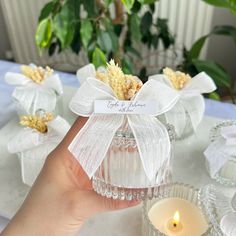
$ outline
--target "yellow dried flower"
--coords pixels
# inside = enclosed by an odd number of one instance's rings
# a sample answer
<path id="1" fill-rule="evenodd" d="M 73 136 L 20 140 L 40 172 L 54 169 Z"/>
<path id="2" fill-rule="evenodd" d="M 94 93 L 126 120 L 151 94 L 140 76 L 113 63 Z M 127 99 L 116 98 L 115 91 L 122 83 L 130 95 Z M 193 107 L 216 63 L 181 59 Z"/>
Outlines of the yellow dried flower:
<path id="1" fill-rule="evenodd" d="M 45 68 L 41 67 L 36 67 L 34 68 L 30 66 L 24 65 L 22 67 L 21 65 L 21 70 L 24 75 L 29 78 L 36 83 L 40 84 L 41 83 L 49 76 L 53 74 L 54 70 L 47 66 Z"/>
<path id="2" fill-rule="evenodd" d="M 120 67 L 116 64 L 115 64 L 114 60 L 111 60 L 110 63 L 107 63 L 107 70 L 105 73 L 97 71 L 96 74 L 96 78 L 102 81 L 110 86 L 119 100 L 129 100 L 138 92 L 142 85 L 143 85 L 141 80 L 137 77 L 130 75 L 128 75 L 124 74 Z"/>
<path id="3" fill-rule="evenodd" d="M 174 71 L 168 67 L 163 70 L 164 75 L 166 75 L 170 80 L 175 89 L 179 90 L 183 89 L 186 84 L 191 78 L 189 74 L 186 74 L 182 72 L 178 71 Z"/>
<path id="4" fill-rule="evenodd" d="M 42 133 L 46 133 L 47 131 L 47 123 L 52 120 L 53 120 L 54 117 L 53 114 L 49 113 L 45 113 L 43 116 L 35 115 L 29 115 L 21 116 L 20 119 L 20 124 L 24 126 L 26 126 L 30 128 L 35 129 L 40 132 Z"/>

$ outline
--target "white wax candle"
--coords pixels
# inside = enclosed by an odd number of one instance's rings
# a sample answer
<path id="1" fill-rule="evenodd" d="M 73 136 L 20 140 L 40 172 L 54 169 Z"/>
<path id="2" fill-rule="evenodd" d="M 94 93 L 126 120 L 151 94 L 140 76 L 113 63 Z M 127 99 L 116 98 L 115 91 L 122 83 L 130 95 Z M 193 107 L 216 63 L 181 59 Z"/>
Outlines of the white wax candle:
<path id="1" fill-rule="evenodd" d="M 190 202 L 186 200 L 178 198 L 165 198 L 158 201 L 152 206 L 148 213 L 149 218 L 152 223 L 158 230 L 166 235 L 171 236 L 200 236 L 205 233 L 208 228 L 207 222 L 202 212 L 197 206 Z M 179 224 L 182 226 L 178 229 L 174 230 L 170 227 L 170 223 L 173 218 L 177 210 L 180 216 Z"/>

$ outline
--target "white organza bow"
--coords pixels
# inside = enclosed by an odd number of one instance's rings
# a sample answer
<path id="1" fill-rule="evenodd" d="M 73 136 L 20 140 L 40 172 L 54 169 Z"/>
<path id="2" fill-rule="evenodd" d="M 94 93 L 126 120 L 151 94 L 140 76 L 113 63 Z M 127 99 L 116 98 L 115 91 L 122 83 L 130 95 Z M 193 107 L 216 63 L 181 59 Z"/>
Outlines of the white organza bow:
<path id="1" fill-rule="evenodd" d="M 23 152 L 34 149 L 35 148 L 41 145 L 45 145 L 41 148 L 43 149 L 47 148 L 44 146 L 50 143 L 54 143 L 57 145 L 64 137 L 70 128 L 70 126 L 66 120 L 59 116 L 56 117 L 56 118 L 51 121 L 47 123 L 48 130 L 47 133 L 41 133 L 34 129 L 33 129 L 26 127 L 22 127 L 18 134 L 17 134 L 9 141 L 8 146 L 8 151 L 11 153 L 18 153 Z"/>
<path id="2" fill-rule="evenodd" d="M 146 114 L 142 115 L 110 114 L 94 114 L 94 100 L 117 100 L 111 88 L 106 84 L 95 78 L 95 68 L 91 64 L 78 71 L 77 75 L 81 77 L 82 84 L 75 95 L 72 99 L 69 106 L 72 111 L 79 115 L 89 117 L 88 121 L 76 136 L 68 148 L 79 162 L 89 177 L 92 177 L 105 157 L 112 140 L 117 130 L 123 123 L 126 117 L 135 138 L 144 170 L 148 178 L 152 180 L 159 169 L 170 155 L 170 142 L 167 130 L 164 125 L 155 118 L 156 115 L 162 114 L 172 108 L 178 100 L 179 96 L 177 92 L 162 84 L 154 80 L 150 80 L 142 86 L 141 90 L 136 95 L 132 101 L 144 101 L 155 100 L 157 105 L 154 116 Z"/>
<path id="3" fill-rule="evenodd" d="M 210 174 L 213 178 L 215 175 L 223 166 L 229 159 L 231 157 L 236 155 L 236 125 L 231 126 L 223 127 L 221 129 L 220 135 L 215 141 L 210 144 L 204 152 L 204 154 L 209 164 Z"/>
<path id="4" fill-rule="evenodd" d="M 205 109 L 205 105 L 203 97 L 201 94 L 213 92 L 216 88 L 216 86 L 212 79 L 204 72 L 202 72 L 197 75 L 188 81 L 184 87 L 180 90 L 176 90 L 173 86 L 171 82 L 165 74 L 159 74 L 148 77 L 150 78 L 163 83 L 179 93 L 179 101 L 175 105 L 169 112 L 165 113 L 165 115 L 167 122 L 173 125 L 178 136 L 181 136 L 186 125 L 186 119 L 187 119 L 186 115 L 189 115 L 194 131 L 195 131 L 202 119 L 204 114 Z"/>
<path id="5" fill-rule="evenodd" d="M 52 111 L 55 109 L 57 96 L 63 94 L 63 89 L 62 84 L 58 75 L 57 74 L 53 74 L 45 79 L 42 83 L 38 84 L 26 76 L 20 73 L 7 72 L 5 76 L 5 81 L 9 84 L 16 86 L 13 92 L 12 97 L 20 103 L 26 113 L 31 114 L 40 109 L 47 111 Z M 32 106 L 34 103 L 34 111 L 30 110 Z M 30 64 L 31 67 L 37 67 L 33 64 Z"/>

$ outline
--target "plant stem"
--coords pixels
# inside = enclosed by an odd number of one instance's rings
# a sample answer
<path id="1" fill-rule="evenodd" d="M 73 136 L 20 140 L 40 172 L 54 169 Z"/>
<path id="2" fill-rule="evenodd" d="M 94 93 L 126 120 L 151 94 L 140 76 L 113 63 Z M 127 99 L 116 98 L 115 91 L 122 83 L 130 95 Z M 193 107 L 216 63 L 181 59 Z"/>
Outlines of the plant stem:
<path id="1" fill-rule="evenodd" d="M 114 24 L 121 24 L 123 20 L 123 16 L 124 12 L 123 5 L 121 1 L 122 0 L 115 0 L 114 4 L 115 6 L 115 19 L 113 21 Z"/>

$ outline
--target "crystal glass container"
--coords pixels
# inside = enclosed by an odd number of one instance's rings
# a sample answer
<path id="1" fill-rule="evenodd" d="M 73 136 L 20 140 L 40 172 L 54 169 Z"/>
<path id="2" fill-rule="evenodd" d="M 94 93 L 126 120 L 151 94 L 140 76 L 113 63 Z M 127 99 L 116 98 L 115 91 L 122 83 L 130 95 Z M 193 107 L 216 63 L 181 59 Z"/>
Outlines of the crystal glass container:
<path id="1" fill-rule="evenodd" d="M 218 182 L 222 184 L 227 186 L 236 187 L 236 152 L 235 155 L 230 157 L 230 158 L 223 166 L 215 175 L 213 178 Z M 220 135 L 221 128 L 224 127 L 229 126 L 236 125 L 236 121 L 228 120 L 229 121 L 224 121 L 213 127 L 210 131 L 210 141 L 212 142 L 216 140 Z M 209 173 L 209 165 L 207 161 L 206 162 L 206 167 Z"/>
<path id="2" fill-rule="evenodd" d="M 185 111 L 186 119 L 183 130 L 180 135 L 176 134 L 176 140 L 182 140 L 187 138 L 194 134 L 194 130 L 191 121 L 191 119 L 188 113 L 186 112 Z M 175 116 L 177 121 L 179 122 L 183 122 L 182 120 L 183 115 L 180 111 L 179 113 L 170 111 L 168 111 L 173 113 L 173 116 Z M 157 117 L 162 123 L 167 123 L 167 121 L 165 116 L 164 114 Z M 173 123 L 172 125 L 174 125 Z"/>
<path id="3" fill-rule="evenodd" d="M 222 186 L 207 185 L 200 189 L 199 193 L 199 197 L 202 207 L 203 210 L 207 216 L 212 226 L 212 235 L 220 236 L 224 236 L 224 235 L 221 230 L 220 226 L 221 218 L 234 210 L 232 202 L 232 196 L 234 192 L 235 191 L 231 188 L 227 188 Z"/>
<path id="4" fill-rule="evenodd" d="M 149 217 L 149 212 L 153 205 L 157 203 L 157 202 L 167 198 L 176 198 L 185 200 L 199 208 L 201 214 L 206 223 L 206 231 L 201 235 L 208 236 L 212 235 L 211 232 L 212 228 L 204 211 L 201 210 L 201 203 L 199 199 L 199 191 L 196 189 L 188 185 L 177 183 L 172 183 L 174 184 L 169 184 L 158 186 L 160 187 L 155 188 L 155 198 L 151 199 L 146 199 L 143 204 L 142 209 L 142 235 L 145 236 L 165 236 L 165 234 L 159 231 L 152 223 Z M 175 235 L 180 235 L 182 236 L 182 235 L 179 231 L 179 233 Z M 181 215 L 180 218 L 181 220 Z"/>
<path id="5" fill-rule="evenodd" d="M 146 197 L 153 197 L 153 188 L 161 183 L 168 182 L 171 177 L 170 162 L 170 157 L 167 157 L 167 161 L 156 175 L 155 178 L 150 181 L 147 177 L 144 170 L 139 154 L 136 142 L 134 137 L 126 122 L 116 133 L 113 139 L 110 147 L 105 158 L 96 172 L 93 177 L 93 187 L 96 192 L 101 195 L 110 198 L 124 200 L 142 199 Z M 174 140 L 175 134 L 173 127 L 170 125 L 166 125 L 170 138 L 171 142 Z"/>

